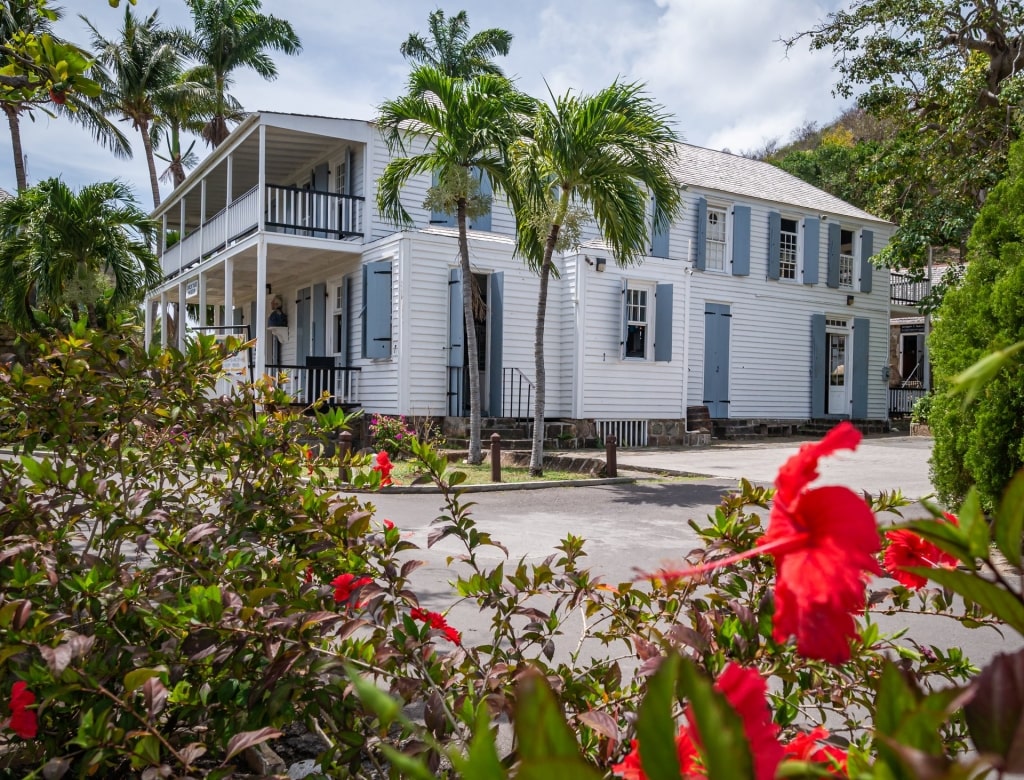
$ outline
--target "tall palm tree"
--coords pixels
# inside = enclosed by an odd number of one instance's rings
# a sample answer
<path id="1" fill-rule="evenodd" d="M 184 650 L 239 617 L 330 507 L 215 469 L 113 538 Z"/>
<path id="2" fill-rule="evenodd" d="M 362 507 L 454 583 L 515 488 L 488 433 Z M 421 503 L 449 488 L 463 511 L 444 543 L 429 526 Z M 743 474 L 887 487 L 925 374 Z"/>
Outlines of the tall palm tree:
<path id="1" fill-rule="evenodd" d="M 468 355 L 477 355 L 477 341 L 473 321 L 473 289 L 467 233 L 467 217 L 478 216 L 490 208 L 490 199 L 479 194 L 479 181 L 470 173 L 471 167 L 489 176 L 495 192 L 502 191 L 506 182 L 505 149 L 522 130 L 524 117 L 533 110 L 534 101 L 517 90 L 504 76 L 480 75 L 469 79 L 453 78 L 435 67 L 421 66 L 411 73 L 407 95 L 382 104 L 377 121 L 393 156 L 378 182 L 377 203 L 382 216 L 403 227 L 413 223 L 399 197 L 408 178 L 432 171 L 439 181 L 428 194 L 428 204 L 439 209 L 457 213 L 459 255 L 462 272 L 463 307 Z M 481 414 L 479 373 L 470 369 L 470 422 L 469 463 L 478 464 L 482 459 L 480 436 Z M 411 153 L 409 141 L 427 144 L 419 153 Z"/>
<path id="2" fill-rule="evenodd" d="M 249 68 L 267 80 L 275 79 L 278 72 L 275 64 L 267 52 L 272 49 L 291 55 L 301 52 L 300 40 L 289 22 L 261 12 L 261 0 L 186 0 L 193 17 L 194 31 L 188 52 L 198 61 L 200 70 L 205 71 L 203 81 L 210 84 L 214 91 L 214 112 L 202 132 L 203 138 L 213 147 L 219 146 L 231 131 L 227 123 L 240 121 L 244 116 L 239 105 L 228 93 L 236 70 Z"/>
<path id="3" fill-rule="evenodd" d="M 196 140 L 192 140 L 187 147 L 183 148 L 182 134 L 187 132 L 199 135 L 213 114 L 215 102 L 212 86 L 199 80 L 205 75 L 194 68 L 181 74 L 175 83 L 155 96 L 158 112 L 157 120 L 154 126 L 154 135 L 165 142 L 166 156 L 155 155 L 160 159 L 168 163 L 168 167 L 160 176 L 161 181 L 171 180 L 175 188 L 185 181 L 187 169 L 195 166 L 200 161 L 194 150 Z"/>
<path id="4" fill-rule="evenodd" d="M 513 36 L 510 32 L 499 28 L 486 29 L 470 37 L 468 17 L 465 10 L 447 18 L 443 10 L 437 9 L 428 16 L 431 41 L 427 40 L 417 33 L 412 33 L 400 47 L 401 55 L 416 64 L 431 66 L 450 76 L 467 78 L 479 74 L 503 75 L 501 68 L 490 59 L 495 56 L 504 56 L 508 54 Z"/>
<path id="5" fill-rule="evenodd" d="M 160 205 L 161 200 L 153 148 L 152 129 L 158 116 L 157 97 L 160 93 L 173 87 L 181 72 L 182 62 L 174 34 L 163 29 L 158 20 L 158 10 L 143 19 L 134 15 L 130 6 L 126 6 L 122 28 L 115 39 L 107 39 L 83 16 L 92 33 L 92 42 L 97 58 L 96 78 L 103 90 L 96 103 L 107 115 L 116 115 L 129 122 L 142 136 L 150 178 L 154 208 Z"/>
<path id="6" fill-rule="evenodd" d="M 29 89 L 0 89 L 0 106 L 6 116 L 11 135 L 17 189 L 22 190 L 28 186 L 20 130 L 21 116 L 30 114 L 37 109 L 69 118 L 87 129 L 97 141 L 111 150 L 119 158 L 131 158 L 131 145 L 127 138 L 116 129 L 81 89 L 83 83 L 80 78 L 77 90 L 67 93 L 45 89 L 45 85 Z M 62 10 L 34 0 L 8 0 L 0 5 L 0 48 L 6 49 L 20 32 L 36 36 L 50 35 L 55 45 L 54 56 L 79 60 L 84 68 L 88 69 L 88 54 L 80 48 L 53 36 L 52 25 L 61 18 Z"/>
<path id="7" fill-rule="evenodd" d="M 0 202 L 0 315 L 17 328 L 27 329 L 38 325 L 36 311 L 44 312 L 52 321 L 64 310 L 76 318 L 87 313 L 91 325 L 97 325 L 97 305 L 103 303 L 109 311 L 123 310 L 137 304 L 143 293 L 162 279 L 159 262 L 149 247 L 155 235 L 155 225 L 137 205 L 129 187 L 121 182 L 104 182 L 86 185 L 77 194 L 59 179 L 48 179 L 8 200 Z M 98 283 L 98 274 L 110 282 Z M 112 283 L 109 295 L 102 288 Z"/>
<path id="8" fill-rule="evenodd" d="M 616 82 L 592 96 L 567 94 L 537 108 L 531 130 L 512 146 L 511 153 L 517 223 L 517 250 L 540 275 L 535 333 L 535 374 L 536 386 L 533 439 L 530 470 L 534 476 L 542 475 L 545 398 L 544 334 L 548 285 L 554 271 L 553 252 L 564 247 L 562 232 L 579 219 L 579 210 L 593 218 L 618 265 L 627 266 L 644 258 L 649 240 L 647 217 L 649 192 L 655 199 L 654 227 L 667 227 L 681 206 L 680 192 L 670 172 L 678 138 L 664 109 L 644 94 L 642 85 Z"/>

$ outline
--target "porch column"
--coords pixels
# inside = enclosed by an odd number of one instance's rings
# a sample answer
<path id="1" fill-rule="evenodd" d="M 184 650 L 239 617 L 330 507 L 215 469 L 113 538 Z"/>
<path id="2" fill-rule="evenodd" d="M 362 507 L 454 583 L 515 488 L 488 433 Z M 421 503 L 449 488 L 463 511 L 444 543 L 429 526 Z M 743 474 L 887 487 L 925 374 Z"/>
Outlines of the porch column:
<path id="1" fill-rule="evenodd" d="M 201 262 L 204 254 L 204 244 L 203 233 L 206 220 L 206 178 L 201 179 L 200 190 L 200 212 L 199 235 L 199 258 Z M 205 324 L 204 319 L 205 315 L 201 314 L 200 319 L 200 325 Z M 202 279 L 199 284 L 202 286 Z"/>
<path id="2" fill-rule="evenodd" d="M 161 322 L 160 345 L 162 349 L 166 349 L 168 345 L 168 340 L 169 320 L 168 316 L 169 300 L 166 290 L 160 293 L 160 314 Z"/>
<path id="3" fill-rule="evenodd" d="M 198 323 L 201 328 L 208 325 L 207 312 L 207 276 L 205 271 L 201 271 L 199 275 L 199 310 Z"/>
<path id="4" fill-rule="evenodd" d="M 186 285 L 185 281 L 180 281 L 178 285 L 177 333 L 177 347 L 180 351 L 184 351 L 185 345 L 185 330 L 187 306 L 186 303 Z"/>
<path id="5" fill-rule="evenodd" d="M 168 219 L 166 211 L 161 217 L 162 223 L 162 232 L 159 238 L 158 245 L 160 249 L 159 253 L 161 257 L 166 253 L 167 247 L 167 237 Z"/>
<path id="6" fill-rule="evenodd" d="M 228 154 L 226 162 L 226 190 L 225 217 L 222 221 L 223 225 L 223 235 L 219 237 L 226 249 L 229 236 L 229 230 L 230 220 L 228 216 L 228 210 L 233 200 L 233 154 Z M 231 312 L 229 308 L 225 315 L 228 321 L 224 324 L 231 324 Z"/>
<path id="7" fill-rule="evenodd" d="M 265 236 L 260 232 L 257 248 L 257 272 L 255 298 L 256 302 L 256 312 L 255 321 L 252 325 L 252 337 L 256 339 L 255 365 L 254 369 L 255 375 L 254 379 L 262 377 L 266 372 L 266 340 L 267 302 L 266 298 L 267 270 L 267 250 Z M 261 139 L 263 129 L 261 125 Z"/>
<path id="8" fill-rule="evenodd" d="M 229 256 L 224 260 L 224 318 L 223 325 L 234 325 L 233 310 L 233 267 L 234 263 L 233 258 Z"/>
<path id="9" fill-rule="evenodd" d="M 257 229 L 261 234 L 265 228 L 266 172 L 266 126 L 261 122 L 259 129 L 258 179 L 258 198 L 257 202 L 258 214 L 258 224 Z M 265 290 L 265 286 L 259 285 L 257 292 L 260 293 Z"/>
<path id="10" fill-rule="evenodd" d="M 152 342 L 153 332 L 154 300 L 148 297 L 145 299 L 144 320 L 144 340 L 143 344 L 144 348 L 148 350 Z"/>

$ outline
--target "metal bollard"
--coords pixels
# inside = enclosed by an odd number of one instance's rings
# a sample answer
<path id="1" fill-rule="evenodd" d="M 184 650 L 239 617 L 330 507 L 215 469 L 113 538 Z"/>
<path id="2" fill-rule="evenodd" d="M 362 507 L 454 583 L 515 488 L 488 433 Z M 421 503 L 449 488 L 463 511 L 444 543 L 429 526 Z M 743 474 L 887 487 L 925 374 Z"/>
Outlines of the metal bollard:
<path id="1" fill-rule="evenodd" d="M 501 482 L 501 436 L 497 433 L 493 433 L 490 438 L 491 444 L 490 456 L 491 464 L 491 478 L 492 482 Z"/>
<path id="2" fill-rule="evenodd" d="M 342 431 L 338 438 L 337 452 L 338 464 L 338 479 L 339 483 L 347 483 L 349 479 L 348 469 L 344 464 L 349 461 L 352 449 L 352 433 L 349 431 Z"/>
<path id="3" fill-rule="evenodd" d="M 611 477 L 617 477 L 617 438 L 613 435 L 608 435 L 605 440 L 606 448 L 606 476 Z"/>

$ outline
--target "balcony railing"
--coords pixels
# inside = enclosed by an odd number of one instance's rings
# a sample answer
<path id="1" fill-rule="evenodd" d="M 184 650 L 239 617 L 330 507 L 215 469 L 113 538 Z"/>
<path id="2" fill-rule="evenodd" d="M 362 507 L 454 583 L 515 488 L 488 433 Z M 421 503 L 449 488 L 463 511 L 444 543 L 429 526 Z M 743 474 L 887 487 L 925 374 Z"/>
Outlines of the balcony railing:
<path id="1" fill-rule="evenodd" d="M 363 235 L 363 210 L 364 198 L 276 185 L 266 185 L 265 228 L 274 232 L 339 240 L 358 238 Z M 162 257 L 162 266 L 165 277 L 170 277 L 258 229 L 260 201 L 258 187 L 253 187 L 165 251 Z"/>
<path id="2" fill-rule="evenodd" d="M 930 392 L 922 388 L 900 387 L 896 388 L 889 388 L 889 414 L 892 416 L 904 416 L 910 414 L 916 401 L 928 394 Z"/>
<path id="3" fill-rule="evenodd" d="M 359 383 L 360 367 L 314 366 L 306 366 L 279 364 L 266 364 L 266 374 L 278 377 L 279 386 L 292 398 L 293 403 L 307 406 L 317 401 L 326 392 L 332 405 L 350 407 L 359 406 Z"/>
<path id="4" fill-rule="evenodd" d="M 917 306 L 920 302 L 930 291 L 930 286 L 927 280 L 917 280 L 906 274 L 890 273 L 890 299 L 892 304 L 899 305 Z"/>

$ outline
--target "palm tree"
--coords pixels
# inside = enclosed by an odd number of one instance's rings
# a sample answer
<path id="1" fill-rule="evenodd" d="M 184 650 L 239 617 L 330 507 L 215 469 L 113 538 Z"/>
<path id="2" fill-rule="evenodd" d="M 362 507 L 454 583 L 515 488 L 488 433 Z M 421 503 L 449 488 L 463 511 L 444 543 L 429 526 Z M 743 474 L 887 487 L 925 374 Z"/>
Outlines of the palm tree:
<path id="1" fill-rule="evenodd" d="M 240 121 L 244 116 L 238 103 L 227 92 L 233 82 L 232 75 L 238 69 L 249 68 L 268 81 L 277 77 L 277 69 L 267 50 L 276 50 L 291 55 L 301 51 L 301 43 L 289 22 L 261 13 L 261 0 L 186 0 L 193 17 L 194 31 L 188 52 L 197 60 L 204 76 L 201 80 L 211 85 L 214 91 L 214 111 L 201 134 L 212 147 L 218 147 L 230 133 L 228 123 Z"/>
<path id="2" fill-rule="evenodd" d="M 154 126 L 155 135 L 166 143 L 166 156 L 155 155 L 160 159 L 168 163 L 168 167 L 160 176 L 161 181 L 171 181 L 176 188 L 186 179 L 186 170 L 195 166 L 200 161 L 194 150 L 196 141 L 192 140 L 186 149 L 182 144 L 182 133 L 187 132 L 200 134 L 214 112 L 214 93 L 210 85 L 199 81 L 203 74 L 194 69 L 182 73 L 176 82 L 155 96 L 158 112 L 157 122 Z"/>
<path id="3" fill-rule="evenodd" d="M 99 88 L 90 80 L 79 79 L 75 90 L 67 93 L 43 88 L 19 89 L 12 88 L 0 90 L 0 106 L 5 114 L 11 134 L 17 189 L 22 190 L 28 187 L 20 131 L 20 118 L 38 109 L 48 113 L 55 112 L 78 123 L 89 131 L 96 140 L 108 148 L 119 158 L 131 158 L 131 146 L 127 138 L 114 127 L 100 111 L 96 110 L 83 88 L 87 84 Z M 89 55 L 76 46 L 53 36 L 52 25 L 61 18 L 62 10 L 34 0 L 9 0 L 0 5 L 0 48 L 7 49 L 21 33 L 37 36 L 50 36 L 55 46 L 54 56 L 79 61 L 84 69 L 88 69 Z"/>
<path id="4" fill-rule="evenodd" d="M 491 61 L 490 57 L 507 55 L 513 37 L 510 32 L 499 28 L 486 29 L 470 38 L 468 16 L 464 10 L 447 19 L 443 10 L 437 9 L 428 16 L 430 43 L 417 33 L 412 33 L 400 47 L 401 54 L 407 59 L 418 65 L 427 65 L 435 68 L 450 76 L 467 78 L 479 74 L 503 75 L 500 67 Z"/>
<path id="5" fill-rule="evenodd" d="M 471 174 L 472 167 L 490 177 L 494 191 L 501 191 L 506 183 L 505 148 L 521 132 L 524 118 L 533 109 L 534 101 L 521 93 L 504 77 L 483 74 L 469 79 L 454 78 L 434 67 L 422 66 L 411 72 L 408 95 L 383 103 L 377 121 L 393 156 L 378 182 L 377 205 L 383 217 L 402 227 L 413 224 L 400 199 L 402 188 L 410 177 L 432 172 L 439 182 L 427 194 L 429 207 L 457 213 L 458 243 L 463 282 L 463 307 L 468 355 L 477 355 L 477 343 L 473 320 L 473 288 L 467 234 L 467 218 L 485 213 L 490 206 L 490 198 L 479 194 L 479 180 Z M 470 422 L 469 462 L 476 465 L 482 461 L 480 438 L 481 410 L 478 372 L 469 370 Z M 427 145 L 423 151 L 411 154 L 407 142 L 414 138 Z"/>
<path id="6" fill-rule="evenodd" d="M 112 312 L 135 306 L 143 293 L 162 279 L 159 262 L 149 247 L 155 235 L 155 225 L 137 205 L 130 188 L 122 182 L 104 182 L 86 185 L 77 194 L 59 179 L 48 179 L 8 200 L 0 202 L 0 316 L 16 327 L 24 329 L 38 326 L 37 311 L 44 313 L 52 321 L 67 309 L 75 319 L 86 313 L 92 326 L 98 324 L 97 305 L 102 303 Z"/>
<path id="7" fill-rule="evenodd" d="M 181 56 L 178 52 L 175 35 L 161 28 L 156 10 L 149 16 L 141 19 L 133 14 L 130 6 L 126 6 L 123 24 L 117 39 L 108 40 L 83 16 L 92 33 L 92 42 L 97 58 L 96 79 L 104 90 L 95 102 L 107 115 L 117 115 L 126 120 L 141 134 L 149 170 L 154 208 L 160 205 L 161 200 L 153 148 L 152 129 L 158 116 L 157 101 L 160 93 L 173 87 L 181 72 Z"/>
<path id="8" fill-rule="evenodd" d="M 641 85 L 616 82 L 592 96 L 567 94 L 537 108 L 531 130 L 512 146 L 511 153 L 517 223 L 517 250 L 540 276 L 535 337 L 536 394 L 530 474 L 542 475 L 545 396 L 544 334 L 548 284 L 554 270 L 553 253 L 571 243 L 573 229 L 583 214 L 594 219 L 618 265 L 627 266 L 644 258 L 648 244 L 647 208 L 649 192 L 655 199 L 654 227 L 667 227 L 680 208 L 680 193 L 670 171 L 678 139 L 664 110 L 643 93 Z"/>

